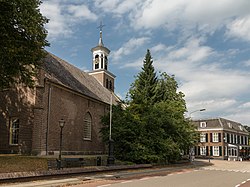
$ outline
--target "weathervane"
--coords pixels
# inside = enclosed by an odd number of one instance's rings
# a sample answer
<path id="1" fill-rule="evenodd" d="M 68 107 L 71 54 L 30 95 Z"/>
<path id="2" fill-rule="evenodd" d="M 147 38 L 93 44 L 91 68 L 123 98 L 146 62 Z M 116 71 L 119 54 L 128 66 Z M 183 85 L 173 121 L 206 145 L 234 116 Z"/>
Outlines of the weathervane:
<path id="1" fill-rule="evenodd" d="M 96 27 L 100 29 L 100 32 L 102 32 L 102 29 L 105 25 L 102 24 L 102 21 L 100 21 L 100 26 Z"/>
<path id="2" fill-rule="evenodd" d="M 105 25 L 102 24 L 102 21 L 100 21 L 100 26 L 96 27 L 100 29 L 100 35 L 99 42 L 99 46 L 103 46 L 102 35 L 102 29 Z"/>

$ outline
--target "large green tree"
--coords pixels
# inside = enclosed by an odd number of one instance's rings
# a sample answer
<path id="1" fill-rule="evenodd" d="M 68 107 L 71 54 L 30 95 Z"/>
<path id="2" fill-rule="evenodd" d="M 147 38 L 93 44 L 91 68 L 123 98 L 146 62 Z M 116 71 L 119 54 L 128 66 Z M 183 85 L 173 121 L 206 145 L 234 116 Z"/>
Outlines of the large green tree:
<path id="1" fill-rule="evenodd" d="M 182 150 L 188 149 L 194 142 L 195 134 L 195 128 L 190 124 L 189 120 L 184 118 L 184 112 L 186 112 L 186 106 L 183 93 L 178 91 L 178 85 L 174 77 L 163 73 L 157 78 L 153 65 L 153 61 L 149 50 L 147 50 L 142 70 L 136 78 L 128 94 L 127 108 L 122 109 L 121 105 L 117 106 L 114 106 L 112 122 L 112 137 L 115 142 L 115 155 L 118 159 L 130 161 L 137 163 L 152 163 L 175 160 L 179 158 L 181 149 Z M 109 116 L 103 117 L 104 127 L 102 130 L 104 139 L 107 140 L 109 121 Z"/>
<path id="2" fill-rule="evenodd" d="M 44 47 L 49 45 L 46 39 L 47 32 L 44 26 L 48 21 L 40 12 L 39 7 L 41 0 L 0 0 L 0 46 L 0 90 L 3 89 L 8 88 L 14 84 L 19 83 L 23 83 L 28 86 L 33 86 L 34 82 L 34 75 L 36 74 L 37 68 L 39 68 L 41 59 L 45 54 Z"/>
<path id="3" fill-rule="evenodd" d="M 142 71 L 137 76 L 135 81 L 132 85 L 129 91 L 130 103 L 131 106 L 139 107 L 140 106 L 146 107 L 151 105 L 155 102 L 157 79 L 155 71 L 153 66 L 153 62 L 151 54 L 149 50 L 148 49 L 144 60 L 143 63 Z"/>

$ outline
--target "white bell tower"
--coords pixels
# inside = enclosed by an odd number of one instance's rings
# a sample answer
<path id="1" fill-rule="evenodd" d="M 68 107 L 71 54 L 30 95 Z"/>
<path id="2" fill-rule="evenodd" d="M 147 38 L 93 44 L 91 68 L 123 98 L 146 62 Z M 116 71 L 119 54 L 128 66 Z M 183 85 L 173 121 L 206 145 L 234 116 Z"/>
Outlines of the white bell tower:
<path id="1" fill-rule="evenodd" d="M 98 28 L 100 29 L 100 33 L 99 42 L 97 46 L 91 49 L 92 53 L 93 56 L 91 57 L 93 58 L 92 63 L 92 71 L 88 73 L 93 76 L 105 87 L 110 90 L 114 92 L 114 83 L 115 75 L 108 71 L 108 56 L 110 52 L 110 50 L 104 46 L 102 38 L 102 28 L 105 26 L 100 23 L 100 25 Z"/>

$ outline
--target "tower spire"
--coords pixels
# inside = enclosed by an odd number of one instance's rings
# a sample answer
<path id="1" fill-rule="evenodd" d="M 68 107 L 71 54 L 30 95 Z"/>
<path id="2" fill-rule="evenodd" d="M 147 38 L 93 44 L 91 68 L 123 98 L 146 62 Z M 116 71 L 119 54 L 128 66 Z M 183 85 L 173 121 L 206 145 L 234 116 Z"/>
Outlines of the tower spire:
<path id="1" fill-rule="evenodd" d="M 102 24 L 102 21 L 100 21 L 100 26 L 96 27 L 100 29 L 100 36 L 98 45 L 100 46 L 104 46 L 102 39 L 102 29 L 105 25 Z"/>
<path id="2" fill-rule="evenodd" d="M 114 87 L 115 75 L 108 71 L 108 56 L 110 52 L 110 50 L 106 47 L 104 45 L 102 39 L 102 29 L 105 25 L 102 24 L 102 20 L 97 28 L 100 29 L 100 35 L 99 42 L 97 46 L 91 49 L 93 57 L 92 64 L 92 72 L 89 72 L 89 74 L 95 77 L 102 85 L 108 89 L 113 92 L 114 91 Z"/>

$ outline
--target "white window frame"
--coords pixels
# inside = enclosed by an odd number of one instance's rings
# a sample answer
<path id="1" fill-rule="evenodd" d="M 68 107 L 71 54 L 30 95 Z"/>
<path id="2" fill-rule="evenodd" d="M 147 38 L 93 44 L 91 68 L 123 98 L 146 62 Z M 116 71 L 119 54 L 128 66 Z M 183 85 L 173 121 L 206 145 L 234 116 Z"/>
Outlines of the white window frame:
<path id="1" fill-rule="evenodd" d="M 200 155 L 205 156 L 206 156 L 206 146 L 201 146 L 200 149 Z"/>
<path id="2" fill-rule="evenodd" d="M 200 122 L 200 128 L 206 128 L 206 122 Z"/>
<path id="3" fill-rule="evenodd" d="M 212 136 L 213 142 L 219 142 L 219 134 L 217 133 L 212 133 L 213 138 Z"/>
<path id="4" fill-rule="evenodd" d="M 213 146 L 213 156 L 219 156 L 219 146 Z"/>
<path id="5" fill-rule="evenodd" d="M 227 156 L 228 156 L 228 148 L 229 147 L 225 146 L 225 150 L 224 155 Z"/>
<path id="6" fill-rule="evenodd" d="M 200 142 L 206 142 L 206 133 L 201 133 L 200 136 Z"/>
<path id="7" fill-rule="evenodd" d="M 224 142 L 225 142 L 229 141 L 227 139 L 227 133 L 224 133 Z"/>
<path id="8" fill-rule="evenodd" d="M 19 140 L 19 136 L 20 122 L 18 118 L 11 118 L 10 121 L 9 137 L 9 144 L 12 145 L 18 145 Z M 16 123 L 19 125 L 14 127 L 13 126 Z"/>

